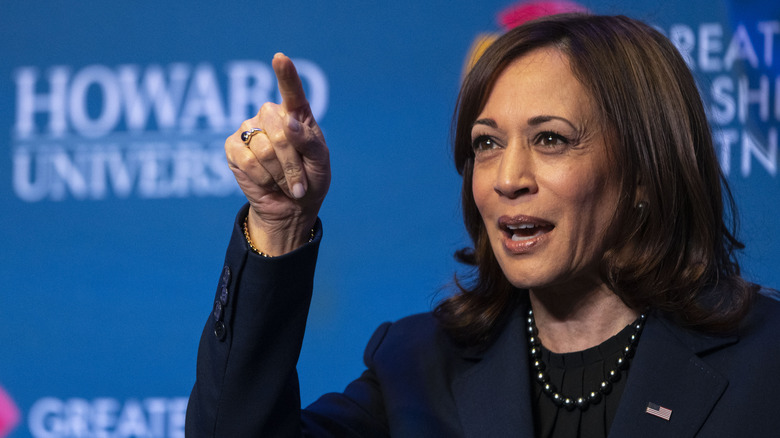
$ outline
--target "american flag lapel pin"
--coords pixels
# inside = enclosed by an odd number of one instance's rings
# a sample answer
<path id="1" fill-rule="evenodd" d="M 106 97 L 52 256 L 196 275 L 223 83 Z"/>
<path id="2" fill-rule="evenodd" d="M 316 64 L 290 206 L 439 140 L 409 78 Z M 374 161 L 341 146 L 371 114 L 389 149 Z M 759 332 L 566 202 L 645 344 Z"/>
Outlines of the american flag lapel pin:
<path id="1" fill-rule="evenodd" d="M 672 410 L 661 406 L 651 402 L 650 401 L 647 405 L 645 412 L 649 414 L 663 419 L 669 422 L 672 412 Z"/>

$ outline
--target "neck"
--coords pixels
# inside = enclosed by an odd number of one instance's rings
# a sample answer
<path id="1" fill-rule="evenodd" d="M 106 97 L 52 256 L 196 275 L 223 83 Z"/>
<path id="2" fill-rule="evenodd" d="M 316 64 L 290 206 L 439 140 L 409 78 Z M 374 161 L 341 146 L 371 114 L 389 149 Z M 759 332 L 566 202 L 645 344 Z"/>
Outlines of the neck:
<path id="1" fill-rule="evenodd" d="M 629 307 L 601 281 L 587 287 L 567 287 L 564 292 L 561 288 L 531 289 L 529 295 L 541 344 L 553 353 L 565 353 L 584 350 L 600 344 L 619 332 L 638 317 L 640 312 Z"/>

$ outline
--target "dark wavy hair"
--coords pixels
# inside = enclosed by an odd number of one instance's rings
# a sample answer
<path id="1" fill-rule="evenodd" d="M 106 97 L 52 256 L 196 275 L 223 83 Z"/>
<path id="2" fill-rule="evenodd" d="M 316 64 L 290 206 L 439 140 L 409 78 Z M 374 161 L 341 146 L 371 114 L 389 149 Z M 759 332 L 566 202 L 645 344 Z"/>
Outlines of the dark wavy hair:
<path id="1" fill-rule="evenodd" d="M 603 255 L 600 266 L 602 279 L 629 307 L 659 309 L 684 326 L 708 332 L 733 330 L 748 310 L 758 287 L 742 280 L 735 252 L 745 246 L 736 239 L 737 218 L 735 204 L 718 162 L 705 112 L 695 81 L 682 57 L 668 39 L 647 24 L 625 17 L 567 14 L 540 19 L 513 29 L 491 44 L 463 81 L 453 121 L 455 166 L 462 177 L 462 205 L 465 225 L 474 246 L 456 252 L 456 259 L 475 268 L 471 279 L 456 279 L 459 292 L 437 304 L 434 315 L 455 340 L 465 344 L 480 344 L 491 338 L 501 320 L 516 306 L 523 293 L 508 282 L 494 256 L 472 192 L 473 152 L 471 144 L 471 127 L 482 110 L 499 74 L 513 61 L 536 49 L 555 48 L 568 57 L 573 73 L 592 96 L 608 142 L 608 153 L 621 193 L 610 227 L 617 235 Z M 645 206 L 639 214 L 637 204 L 641 201 Z"/>

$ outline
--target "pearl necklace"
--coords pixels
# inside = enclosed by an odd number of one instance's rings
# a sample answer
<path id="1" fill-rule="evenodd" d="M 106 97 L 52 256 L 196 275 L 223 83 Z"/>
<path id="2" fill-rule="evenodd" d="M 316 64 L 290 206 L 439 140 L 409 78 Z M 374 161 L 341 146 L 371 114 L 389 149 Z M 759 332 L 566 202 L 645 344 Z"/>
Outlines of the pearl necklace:
<path id="1" fill-rule="evenodd" d="M 622 371 L 626 370 L 629 366 L 630 361 L 633 356 L 646 319 L 646 313 L 641 314 L 638 319 L 633 325 L 634 330 L 627 345 L 623 349 L 621 356 L 617 359 L 615 367 L 609 371 L 608 376 L 597 388 L 587 394 L 575 398 L 561 394 L 553 384 L 549 382 L 550 378 L 546 370 L 546 366 L 541 357 L 541 344 L 538 338 L 538 334 L 532 309 L 528 309 L 527 328 L 529 351 L 534 371 L 535 379 L 542 387 L 543 392 L 550 398 L 557 407 L 563 406 L 568 410 L 572 410 L 576 407 L 584 411 L 591 405 L 599 403 L 603 397 L 611 392 L 612 384 L 620 380 Z"/>

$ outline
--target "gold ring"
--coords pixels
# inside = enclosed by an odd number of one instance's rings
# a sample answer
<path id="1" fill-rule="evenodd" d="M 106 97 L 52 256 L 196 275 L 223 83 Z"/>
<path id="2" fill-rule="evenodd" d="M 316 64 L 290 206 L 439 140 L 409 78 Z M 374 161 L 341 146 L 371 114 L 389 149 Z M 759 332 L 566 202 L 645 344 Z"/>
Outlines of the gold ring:
<path id="1" fill-rule="evenodd" d="M 259 128 L 252 128 L 251 130 L 245 131 L 241 134 L 241 140 L 245 143 L 248 147 L 251 140 L 251 139 L 255 134 L 264 132 L 264 130 Z"/>

